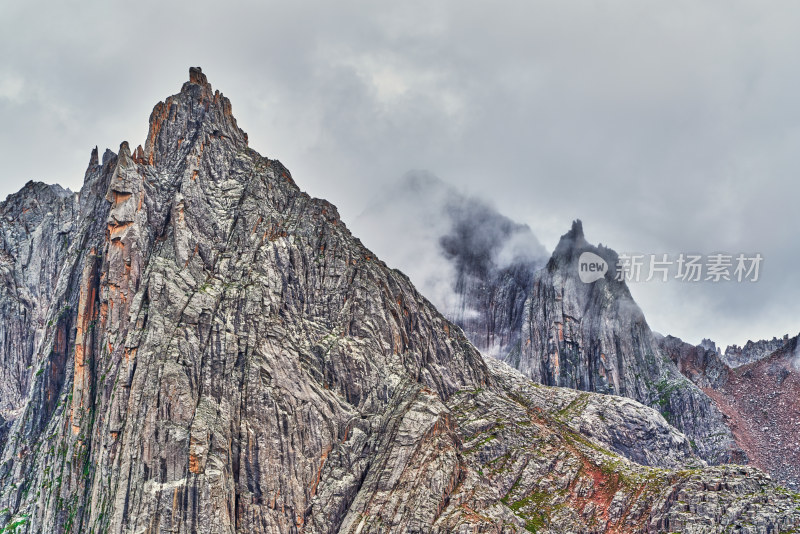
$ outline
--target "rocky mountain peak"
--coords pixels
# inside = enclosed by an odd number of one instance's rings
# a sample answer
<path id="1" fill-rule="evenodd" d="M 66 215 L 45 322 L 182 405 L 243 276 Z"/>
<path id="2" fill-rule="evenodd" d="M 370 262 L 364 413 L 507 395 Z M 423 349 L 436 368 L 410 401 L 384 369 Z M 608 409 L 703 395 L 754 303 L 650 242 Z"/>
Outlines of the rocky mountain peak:
<path id="1" fill-rule="evenodd" d="M 605 276 L 605 282 L 622 296 L 630 298 L 626 283 L 616 281 L 614 275 L 618 258 L 617 252 L 600 244 L 595 246 L 587 241 L 585 237 L 581 220 L 574 220 L 569 231 L 562 235 L 547 265 L 549 272 L 561 271 L 562 276 L 577 279 L 578 273 L 578 260 L 584 252 L 590 252 L 602 258 L 607 264 L 607 270 Z M 602 280 L 597 284 L 587 285 L 584 289 L 589 290 L 595 285 L 602 285 Z"/>
<path id="2" fill-rule="evenodd" d="M 206 75 L 202 73 L 202 67 L 190 67 L 190 78 L 189 83 L 204 86 L 208 85 L 210 89 L 210 84 L 208 83 Z"/>
<path id="3" fill-rule="evenodd" d="M 96 145 L 95 147 L 92 151 L 90 157 L 89 168 L 96 167 L 99 163 L 99 155 L 98 148 Z"/>
<path id="4" fill-rule="evenodd" d="M 560 532 L 649 532 L 682 530 L 709 531 L 746 521 L 772 533 L 800 525 L 799 497 L 785 493 L 754 468 L 702 468 L 687 440 L 652 409 L 621 398 L 536 386 L 499 362 L 486 363 L 459 328 L 447 321 L 401 272 L 389 268 L 346 229 L 332 205 L 302 192 L 282 165 L 249 149 L 226 98 L 213 91 L 198 67 L 180 92 L 154 107 L 146 149 L 107 151 L 99 165 L 94 151 L 83 189 L 76 195 L 35 183 L 0 205 L 0 397 L 0 532 L 131 532 L 258 532 L 307 534 L 411 532 L 528 532 L 557 526 Z M 654 356 L 647 329 L 602 302 L 580 308 L 558 273 L 543 273 L 528 304 L 547 313 L 543 320 L 529 312 L 531 329 L 550 324 L 555 367 L 579 372 L 588 355 L 590 384 L 637 386 L 626 362 Z M 669 413 L 692 413 L 704 407 L 685 395 L 676 409 L 676 392 L 664 404 Z M 666 396 L 682 385 L 663 379 L 653 386 Z M 572 375 L 551 374 L 572 385 Z"/>
<path id="5" fill-rule="evenodd" d="M 585 239 L 581 221 L 576 220 L 569 231 L 563 235 L 546 268 L 535 273 L 531 291 L 525 303 L 521 334 L 522 348 L 520 354 L 510 354 L 504 359 L 528 377 L 543 384 L 629 397 L 660 410 L 669 422 L 685 433 L 695 442 L 698 454 L 712 464 L 742 457 L 719 411 L 708 397 L 679 371 L 674 362 L 664 355 L 641 310 L 633 299 L 625 282 L 614 277 L 618 256 L 616 252 L 602 245 L 594 246 Z M 579 259 L 585 251 L 596 254 L 608 264 L 603 277 L 587 282 L 579 277 Z"/>
<path id="6" fill-rule="evenodd" d="M 214 91 L 206 76 L 199 67 L 191 67 L 189 75 L 189 81 L 183 84 L 180 92 L 157 104 L 151 114 L 149 132 L 142 154 L 145 163 L 159 167 L 174 164 L 183 159 L 193 152 L 197 157 L 201 156 L 205 148 L 214 141 L 222 141 L 226 144 L 232 144 L 238 150 L 246 147 L 248 142 L 247 134 L 239 128 L 237 122 L 232 113 L 232 104 L 220 91 Z"/>
<path id="7" fill-rule="evenodd" d="M 578 219 L 573 221 L 571 228 L 568 232 L 562 235 L 553 255 L 565 258 L 570 258 L 590 245 L 585 239 L 583 230 L 582 221 Z"/>

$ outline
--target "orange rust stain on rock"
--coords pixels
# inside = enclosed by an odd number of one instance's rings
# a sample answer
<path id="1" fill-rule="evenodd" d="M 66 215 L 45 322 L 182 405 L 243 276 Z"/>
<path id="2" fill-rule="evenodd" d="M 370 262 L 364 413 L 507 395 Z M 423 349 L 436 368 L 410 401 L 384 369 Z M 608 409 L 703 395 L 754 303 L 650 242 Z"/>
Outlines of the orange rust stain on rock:
<path id="1" fill-rule="evenodd" d="M 228 117 L 232 116 L 232 108 L 231 101 L 224 97 L 220 99 L 222 100 L 223 114 Z"/>
<path id="2" fill-rule="evenodd" d="M 328 456 L 332 449 L 332 445 L 327 445 L 323 450 L 321 455 L 320 464 L 314 481 L 311 488 L 310 493 L 312 497 L 315 495 L 321 478 L 321 473 L 325 464 L 327 460 Z"/>
<path id="3" fill-rule="evenodd" d="M 253 227 L 252 232 L 253 233 L 257 232 L 256 231 L 256 230 L 263 220 L 263 218 L 261 215 Z"/>
<path id="4" fill-rule="evenodd" d="M 155 107 L 152 113 L 150 123 L 150 130 L 148 136 L 147 144 L 151 149 L 150 160 L 150 164 L 152 164 L 153 152 L 153 148 L 157 137 L 167 117 L 170 102 L 169 98 L 166 103 L 159 102 Z"/>
<path id="5" fill-rule="evenodd" d="M 74 363 L 73 394 L 70 418 L 73 432 L 76 436 L 80 431 L 80 427 L 73 422 L 76 412 L 84 407 L 84 391 L 89 385 L 90 378 L 86 372 L 87 345 L 90 340 L 90 325 L 96 317 L 95 303 L 97 294 L 97 288 L 94 270 L 96 265 L 87 265 L 84 270 L 79 296 L 76 330 Z M 96 249 L 92 248 L 90 256 L 96 255 Z"/>
<path id="6" fill-rule="evenodd" d="M 85 366 L 85 350 L 83 345 L 77 345 L 75 349 L 75 359 L 76 373 L 82 373 Z"/>
<path id="7" fill-rule="evenodd" d="M 196 256 L 199 249 L 199 243 L 197 243 L 194 248 L 192 255 L 188 257 L 185 263 L 184 267 L 187 267 L 190 261 Z"/>
<path id="8" fill-rule="evenodd" d="M 123 223 L 116 223 L 118 224 L 110 223 L 108 224 L 108 228 L 109 236 L 112 240 L 120 238 L 119 234 L 129 227 L 134 223 L 130 222 L 125 222 Z"/>
<path id="9" fill-rule="evenodd" d="M 398 355 L 401 354 L 404 348 L 403 339 L 399 331 L 394 328 L 392 329 L 393 343 L 393 353 Z"/>
<path id="10" fill-rule="evenodd" d="M 144 195 L 140 193 L 137 206 L 137 212 L 141 210 L 142 208 Z"/>
<path id="11" fill-rule="evenodd" d="M 123 192 L 113 191 L 113 202 L 115 206 L 131 198 L 132 193 L 128 192 Z"/>
<path id="12" fill-rule="evenodd" d="M 136 149 L 134 151 L 132 155 L 132 158 L 136 164 L 142 164 L 145 162 L 144 157 L 144 153 L 143 149 L 141 145 L 138 145 Z"/>
<path id="13" fill-rule="evenodd" d="M 189 461 L 189 471 L 194 474 L 200 474 L 201 470 L 199 458 L 194 454 L 190 454 Z"/>
<path id="14" fill-rule="evenodd" d="M 279 225 L 271 224 L 268 229 L 267 238 L 272 242 L 282 237 L 286 237 L 288 235 L 286 231 L 282 230 Z"/>
<path id="15" fill-rule="evenodd" d="M 198 176 L 198 170 L 194 170 L 191 179 L 194 181 L 196 181 Z"/>
<path id="16" fill-rule="evenodd" d="M 608 509 L 613 499 L 620 487 L 619 473 L 608 474 L 588 460 L 584 459 L 583 464 L 584 472 L 588 474 L 593 480 L 593 487 L 595 491 L 590 495 L 584 499 L 579 499 L 579 504 L 581 511 L 591 502 L 595 505 L 594 509 L 599 511 L 599 516 L 606 524 L 609 520 Z"/>
<path id="17" fill-rule="evenodd" d="M 175 487 L 174 489 L 173 498 L 173 511 L 177 511 L 179 502 L 179 497 L 178 499 L 179 493 L 179 487 Z"/>

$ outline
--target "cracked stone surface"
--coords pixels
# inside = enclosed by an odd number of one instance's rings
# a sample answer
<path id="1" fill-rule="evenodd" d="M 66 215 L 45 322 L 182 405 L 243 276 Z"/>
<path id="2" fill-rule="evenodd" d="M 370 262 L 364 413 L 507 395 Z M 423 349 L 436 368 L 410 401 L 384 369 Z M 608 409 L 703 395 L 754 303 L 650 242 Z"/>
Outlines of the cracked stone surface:
<path id="1" fill-rule="evenodd" d="M 783 531 L 800 526 L 800 497 L 777 486 L 756 468 L 735 466 L 707 467 L 691 446 L 690 438 L 672 428 L 656 410 L 619 397 L 538 386 L 500 362 L 486 362 L 458 328 L 443 318 L 402 273 L 386 266 L 349 233 L 332 204 L 303 194 L 284 165 L 250 150 L 225 97 L 213 89 L 200 69 L 194 67 L 180 92 L 154 107 L 144 148 L 122 143 L 118 152 L 92 153 L 81 191 L 73 194 L 54 186 L 30 184 L 0 206 L 3 331 L 0 364 L 0 526 L 18 533 L 123 533 L 618 532 L 716 532 L 735 524 L 736 532 Z"/>
<path id="2" fill-rule="evenodd" d="M 511 353 L 503 359 L 533 380 L 543 384 L 629 397 L 661 411 L 671 424 L 688 436 L 698 455 L 709 463 L 746 462 L 746 455 L 736 443 L 721 411 L 701 389 L 680 373 L 674 362 L 663 351 L 624 282 L 614 278 L 618 255 L 610 248 L 593 246 L 585 240 L 581 223 L 576 221 L 569 232 L 563 236 L 546 267 L 535 274 L 531 292 L 525 304 L 525 317 L 522 324 L 522 345 L 520 353 Z M 580 281 L 578 260 L 584 252 L 596 254 L 610 266 L 605 276 L 591 283 Z"/>
<path id="3" fill-rule="evenodd" d="M 714 346 L 693 346 L 669 335 L 660 340 L 662 347 L 679 366 L 684 374 L 689 377 L 709 395 L 728 419 L 728 423 L 739 446 L 746 451 L 751 464 L 763 469 L 782 484 L 794 490 L 800 489 L 800 410 L 796 401 L 800 393 L 800 375 L 798 337 L 770 341 L 750 342 L 745 346 L 751 349 L 779 346 L 777 350 L 766 356 L 762 355 L 750 362 L 730 368 L 725 363 Z"/>

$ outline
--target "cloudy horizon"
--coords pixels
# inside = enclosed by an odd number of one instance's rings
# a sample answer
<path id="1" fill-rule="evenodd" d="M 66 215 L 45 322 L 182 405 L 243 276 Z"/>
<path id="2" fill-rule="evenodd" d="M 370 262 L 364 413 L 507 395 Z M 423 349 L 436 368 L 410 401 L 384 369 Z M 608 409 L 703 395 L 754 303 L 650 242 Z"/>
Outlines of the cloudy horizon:
<path id="1" fill-rule="evenodd" d="M 92 147 L 144 144 L 149 114 L 156 102 L 178 91 L 192 65 L 200 65 L 214 87 L 231 98 L 234 114 L 254 149 L 287 165 L 303 190 L 336 203 L 348 227 L 382 258 L 391 258 L 400 241 L 410 251 L 415 243 L 401 234 L 371 236 L 358 217 L 411 170 L 428 171 L 467 196 L 478 197 L 515 222 L 527 225 L 549 252 L 574 219 L 582 219 L 587 239 L 624 252 L 647 254 L 761 254 L 764 258 L 758 283 L 632 283 L 631 291 L 654 330 L 696 343 L 707 337 L 721 345 L 799 333 L 800 286 L 797 282 L 800 183 L 795 149 L 800 138 L 800 60 L 793 52 L 800 44 L 800 6 L 789 2 L 675 2 L 667 4 L 534 2 L 493 4 L 412 2 L 386 7 L 367 2 L 280 4 L 240 3 L 222 10 L 209 1 L 165 4 L 147 0 L 136 5 L 88 2 L 78 6 L 39 1 L 0 5 L 0 117 L 5 127 L 0 132 L 0 199 L 18 190 L 30 179 L 79 189 Z"/>

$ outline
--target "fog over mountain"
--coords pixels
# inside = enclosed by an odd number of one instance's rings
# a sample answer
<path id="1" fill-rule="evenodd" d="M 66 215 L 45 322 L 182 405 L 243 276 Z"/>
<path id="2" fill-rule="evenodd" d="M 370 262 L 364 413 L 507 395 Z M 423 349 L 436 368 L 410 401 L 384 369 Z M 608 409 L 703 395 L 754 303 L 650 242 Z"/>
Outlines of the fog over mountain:
<path id="1" fill-rule="evenodd" d="M 665 418 L 697 413 L 695 402 L 674 406 L 680 383 L 661 380 L 662 413 L 626 398 L 536 385 L 500 361 L 486 357 L 415 288 L 407 276 L 386 264 L 351 233 L 334 204 L 303 192 L 287 166 L 254 150 L 234 115 L 232 102 L 194 66 L 178 92 L 154 104 L 144 145 L 122 141 L 117 152 L 92 149 L 79 193 L 32 181 L 0 205 L 0 400 L 0 531 L 20 534 L 94 532 L 358 534 L 504 532 L 715 532 L 733 525 L 752 525 L 742 532 L 787 532 L 800 526 L 800 495 L 785 490 L 755 466 L 721 465 L 705 439 L 716 441 L 718 424 L 694 439 L 674 429 Z M 470 294 L 477 290 L 475 311 L 487 318 L 487 342 L 509 345 L 516 305 L 535 263 L 524 251 L 536 250 L 530 231 L 470 197 L 446 195 L 445 209 L 450 225 L 438 242 Z M 656 364 L 656 343 L 640 316 L 605 314 L 622 346 Z M 575 277 L 575 265 L 563 262 L 585 243 L 577 220 L 544 269 L 554 282 Z M 587 295 L 613 296 L 605 280 L 562 299 L 551 290 L 540 308 L 561 309 Z M 629 298 L 621 282 L 608 281 L 621 299 Z M 547 319 L 529 325 L 539 331 L 550 326 Z M 561 333 L 571 334 L 564 314 Z M 643 339 L 650 348 L 636 353 Z"/>
<path id="2" fill-rule="evenodd" d="M 466 306 L 459 285 L 466 274 L 486 278 L 490 271 L 502 270 L 516 264 L 543 265 L 549 255 L 528 226 L 514 222 L 502 214 L 488 202 L 461 192 L 430 173 L 415 171 L 410 172 L 385 192 L 373 200 L 368 208 L 355 219 L 354 225 L 362 229 L 362 238 L 366 244 L 381 250 L 388 263 L 396 266 L 408 274 L 426 296 L 447 316 L 473 317 L 478 312 Z"/>
<path id="3" fill-rule="evenodd" d="M 280 160 L 306 178 L 309 190 L 334 202 L 358 236 L 368 233 L 356 220 L 367 205 L 411 169 L 425 169 L 461 190 L 487 200 L 511 220 L 528 225 L 549 252 L 573 219 L 582 218 L 589 241 L 605 243 L 622 253 L 761 253 L 764 258 L 761 280 L 754 284 L 633 283 L 631 290 L 654 329 L 696 343 L 708 336 L 722 347 L 799 331 L 800 291 L 795 272 L 800 264 L 797 159 L 800 70 L 800 5 L 785 0 L 768 4 L 682 1 L 646 6 L 633 1 L 590 5 L 535 1 L 526 3 L 408 2 L 387 6 L 361 1 L 267 4 L 235 3 L 222 10 L 213 2 L 84 2 L 74 6 L 37 0 L 0 4 L 0 159 L 0 198 L 18 190 L 31 178 L 78 190 L 85 170 L 86 147 L 117 148 L 120 139 L 141 139 L 146 133 L 137 117 L 147 116 L 165 86 L 180 84 L 187 65 L 201 65 L 213 78 L 225 80 L 226 93 L 234 100 L 253 147 Z M 405 237 L 400 234 L 369 244 L 384 256 Z"/>

